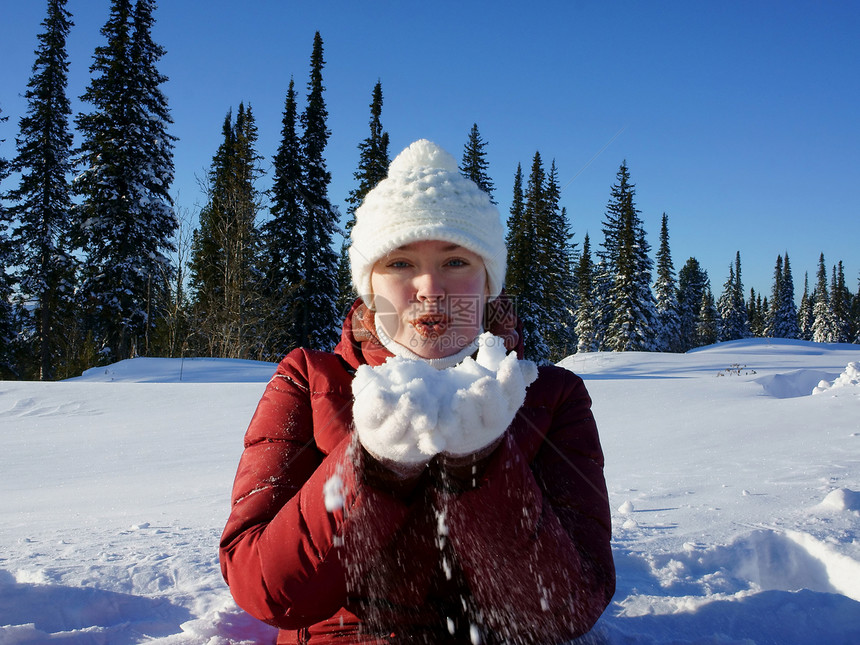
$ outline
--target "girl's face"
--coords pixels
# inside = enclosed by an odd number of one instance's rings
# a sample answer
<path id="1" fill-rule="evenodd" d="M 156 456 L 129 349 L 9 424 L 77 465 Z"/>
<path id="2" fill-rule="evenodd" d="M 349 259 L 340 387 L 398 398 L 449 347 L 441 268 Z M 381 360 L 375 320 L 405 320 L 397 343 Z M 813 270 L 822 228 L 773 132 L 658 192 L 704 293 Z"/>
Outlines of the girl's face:
<path id="1" fill-rule="evenodd" d="M 487 294 L 487 278 L 484 263 L 480 256 L 458 245 L 442 241 L 419 241 L 399 247 L 376 262 L 371 272 L 371 282 L 378 324 L 390 338 L 424 358 L 439 358 L 456 354 L 483 331 L 483 315 Z"/>

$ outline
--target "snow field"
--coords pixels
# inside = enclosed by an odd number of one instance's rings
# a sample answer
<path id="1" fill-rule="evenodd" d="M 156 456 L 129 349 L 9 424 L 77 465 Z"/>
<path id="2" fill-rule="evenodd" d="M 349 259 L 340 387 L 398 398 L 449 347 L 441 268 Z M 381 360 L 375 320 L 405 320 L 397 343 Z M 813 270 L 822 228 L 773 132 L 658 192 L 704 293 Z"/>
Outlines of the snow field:
<path id="1" fill-rule="evenodd" d="M 753 340 L 717 345 L 683 355 L 586 353 L 562 361 L 586 379 L 605 452 L 618 583 L 615 599 L 585 642 L 608 644 L 857 644 L 860 631 L 860 386 L 850 383 L 860 346 Z M 274 630 L 245 615 L 233 603 L 217 568 L 217 543 L 229 509 L 229 493 L 245 429 L 274 365 L 231 361 L 134 359 L 61 383 L 0 383 L 0 433 L 4 447 L 0 475 L 0 645 L 24 643 L 152 643 L 189 645 L 274 642 Z M 335 508 L 339 492 L 334 485 L 328 493 Z M 812 397 L 821 380 L 829 385 Z"/>

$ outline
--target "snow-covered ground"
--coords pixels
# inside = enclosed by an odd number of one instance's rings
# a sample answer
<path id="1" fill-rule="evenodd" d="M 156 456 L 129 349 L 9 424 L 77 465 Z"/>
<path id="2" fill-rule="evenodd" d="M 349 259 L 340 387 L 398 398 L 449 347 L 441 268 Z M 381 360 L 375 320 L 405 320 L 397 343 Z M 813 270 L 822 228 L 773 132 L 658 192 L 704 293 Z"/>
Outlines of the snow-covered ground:
<path id="1" fill-rule="evenodd" d="M 860 644 L 860 427 L 860 346 L 752 340 L 721 344 L 682 355 L 628 353 L 575 355 L 561 363 L 586 378 L 606 454 L 618 582 L 616 597 L 587 641 L 609 645 L 668 644 Z M 220 577 L 216 552 L 244 430 L 274 365 L 242 361 L 137 359 L 86 372 L 81 378 L 58 383 L 0 383 L 0 643 L 155 643 L 188 645 L 273 642 L 274 631 L 238 611 Z"/>

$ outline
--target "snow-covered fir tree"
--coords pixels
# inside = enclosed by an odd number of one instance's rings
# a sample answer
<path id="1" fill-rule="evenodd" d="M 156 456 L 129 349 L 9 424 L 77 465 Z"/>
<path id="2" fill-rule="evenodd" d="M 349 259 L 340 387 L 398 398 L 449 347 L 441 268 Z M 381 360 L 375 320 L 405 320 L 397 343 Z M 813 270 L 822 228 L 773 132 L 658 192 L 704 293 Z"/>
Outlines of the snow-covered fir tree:
<path id="1" fill-rule="evenodd" d="M 71 253 L 69 237 L 72 203 L 69 176 L 72 170 L 71 156 L 72 136 L 69 123 L 71 108 L 67 93 L 69 67 L 66 42 L 72 23 L 65 0 L 49 0 L 31 77 L 25 96 L 28 106 L 26 115 L 20 119 L 16 158 L 12 165 L 20 175 L 18 186 L 8 195 L 13 205 L 10 214 L 15 223 L 11 236 L 15 256 L 3 266 L 16 266 L 19 295 L 26 304 L 21 310 L 27 343 L 23 352 L 22 377 L 45 380 L 66 375 L 59 368 L 77 335 L 73 306 L 75 260 Z"/>
<path id="2" fill-rule="evenodd" d="M 716 343 L 718 339 L 720 317 L 715 304 L 713 295 L 709 283 L 703 288 L 699 311 L 696 323 L 696 331 L 695 346 L 704 346 Z"/>
<path id="3" fill-rule="evenodd" d="M 742 284 L 740 253 L 737 252 L 734 266 L 729 266 L 729 277 L 724 285 L 724 289 L 717 303 L 717 310 L 719 315 L 718 324 L 718 341 L 722 342 L 749 337 L 749 324 Z"/>
<path id="4" fill-rule="evenodd" d="M 544 301 L 546 272 L 533 270 L 540 265 L 544 248 L 539 237 L 540 219 L 545 208 L 545 174 L 540 154 L 536 151 L 525 192 L 522 188 L 522 170 L 519 164 L 514 184 L 514 192 L 508 225 L 508 264 L 506 280 L 506 290 L 515 303 L 517 313 L 522 321 L 528 359 L 544 363 L 551 353 L 543 334 L 543 322 L 547 319 L 542 307 Z"/>
<path id="5" fill-rule="evenodd" d="M 2 153 L 2 148 L 0 148 L 0 378 L 9 379 L 19 377 L 13 348 L 15 343 L 16 327 L 13 308 L 11 300 L 13 291 L 13 277 L 7 273 L 6 267 L 12 266 L 12 246 L 9 236 L 9 227 L 11 223 L 11 218 L 8 210 L 4 208 L 2 187 L 9 174 L 9 163 Z M 8 118 L 3 116 L 0 108 L 0 124 L 7 122 Z M 0 147 L 6 139 L 0 138 Z"/>
<path id="6" fill-rule="evenodd" d="M 488 194 L 492 203 L 496 203 L 493 196 L 494 186 L 492 179 L 488 173 L 489 163 L 486 158 L 486 143 L 481 136 L 476 122 L 471 128 L 467 142 L 464 147 L 463 157 L 459 169 L 462 175 L 476 183 L 480 189 Z"/>
<path id="7" fill-rule="evenodd" d="M 261 207 L 256 182 L 261 174 L 259 163 L 261 158 L 256 150 L 257 128 L 252 109 L 240 103 L 235 120 L 229 110 L 222 129 L 223 140 L 213 158 L 208 177 L 208 199 L 199 216 L 200 226 L 195 232 L 192 248 L 190 284 L 194 292 L 194 310 L 197 335 L 196 348 L 211 356 L 235 358 L 247 358 L 259 355 L 262 330 L 260 320 L 260 279 L 258 274 L 259 236 L 256 226 L 256 218 Z"/>
<path id="8" fill-rule="evenodd" d="M 541 332 L 550 350 L 550 360 L 558 361 L 576 351 L 576 344 L 574 311 L 576 296 L 573 270 L 576 250 L 565 208 L 559 208 L 560 193 L 557 168 L 554 159 L 546 178 L 544 193 L 544 209 L 539 219 L 539 238 L 542 249 L 540 262 L 546 269 L 544 300 L 541 307 L 545 314 Z"/>
<path id="9" fill-rule="evenodd" d="M 651 280 L 652 261 L 648 255 L 650 248 L 646 241 L 644 228 L 634 202 L 635 186 L 629 182 L 629 170 L 624 162 L 617 173 L 617 182 L 613 185 L 604 223 L 604 236 L 603 252 L 610 270 L 611 282 L 608 305 L 612 315 L 604 341 L 605 348 L 611 351 L 647 351 L 654 348 L 654 335 L 656 314 L 650 286 Z"/>
<path id="10" fill-rule="evenodd" d="M 138 0 L 133 10 L 131 0 L 112 0 L 109 18 L 101 32 L 107 43 L 96 48 L 91 69 L 92 77 L 82 100 L 92 106 L 92 111 L 78 115 L 76 122 L 83 139 L 80 149 L 80 163 L 83 167 L 73 186 L 82 199 L 76 211 L 75 240 L 85 254 L 79 293 L 86 325 L 100 346 L 102 360 L 111 361 L 126 358 L 144 350 L 148 332 L 153 325 L 153 294 L 161 292 L 157 285 L 169 282 L 171 265 L 167 254 L 175 250 L 172 238 L 178 225 L 168 191 L 173 177 L 172 139 L 165 134 L 169 118 L 165 99 L 158 88 L 166 79 L 154 67 L 164 51 L 150 41 L 153 1 Z"/>
<path id="11" fill-rule="evenodd" d="M 681 351 L 687 351 L 699 345 L 698 326 L 703 294 L 709 282 L 707 274 L 696 258 L 690 257 L 679 272 L 678 287 L 678 296 L 681 336 Z"/>
<path id="12" fill-rule="evenodd" d="M 358 170 L 352 175 L 359 185 L 350 192 L 346 201 L 348 205 L 347 211 L 346 236 L 341 248 L 338 269 L 338 279 L 339 291 L 338 310 L 344 315 L 357 296 L 352 285 L 350 264 L 348 253 L 349 235 L 355 222 L 354 212 L 361 204 L 365 196 L 381 181 L 386 178 L 389 164 L 389 135 L 383 128 L 381 120 L 383 97 L 381 81 L 377 81 L 372 93 L 370 108 L 371 115 L 369 124 L 370 130 L 368 137 L 358 144 L 359 154 Z"/>
<path id="13" fill-rule="evenodd" d="M 301 154 L 298 130 L 298 117 L 297 98 L 294 82 L 291 78 L 287 91 L 282 121 L 280 142 L 273 160 L 274 183 L 269 192 L 270 204 L 270 218 L 261 226 L 262 262 L 264 275 L 262 285 L 264 298 L 269 304 L 270 314 L 267 325 L 272 330 L 269 340 L 272 356 L 284 355 L 300 343 L 297 314 L 301 307 L 298 301 L 299 286 L 303 279 L 302 232 L 305 228 L 301 206 L 302 174 Z"/>
<path id="14" fill-rule="evenodd" d="M 841 330 L 839 322 L 835 316 L 832 307 L 827 282 L 827 272 L 823 252 L 820 256 L 813 309 L 812 340 L 816 342 L 831 343 L 840 341 Z"/>
<path id="15" fill-rule="evenodd" d="M 851 314 L 851 319 L 853 324 L 854 336 L 850 339 L 852 343 L 860 344 L 860 279 L 858 279 L 858 292 L 852 297 Z"/>
<path id="16" fill-rule="evenodd" d="M 814 320 L 813 307 L 815 299 L 814 293 L 810 295 L 809 286 L 808 273 L 804 273 L 804 288 L 798 313 L 798 317 L 799 333 L 798 338 L 805 340 L 811 340 L 813 333 L 812 328 Z"/>
<path id="17" fill-rule="evenodd" d="M 326 123 L 328 112 L 325 104 L 322 72 L 325 64 L 322 37 L 316 31 L 311 58 L 311 68 L 305 109 L 300 117 L 303 130 L 300 140 L 303 170 L 303 188 L 301 198 L 305 227 L 302 233 L 303 272 L 304 279 L 299 289 L 298 296 L 301 307 L 299 322 L 299 335 L 302 345 L 313 349 L 330 350 L 339 337 L 337 268 L 338 256 L 332 247 L 334 235 L 338 233 L 339 212 L 328 199 L 328 186 L 332 178 L 327 170 L 324 153 L 330 133 Z"/>
<path id="18" fill-rule="evenodd" d="M 764 335 L 765 320 L 762 314 L 761 303 L 761 294 L 756 295 L 755 289 L 751 288 L 749 297 L 747 301 L 747 308 L 750 334 L 754 337 L 760 337 Z"/>
<path id="19" fill-rule="evenodd" d="M 831 307 L 838 329 L 837 342 L 848 342 L 851 335 L 850 306 L 851 294 L 846 287 L 845 283 L 844 270 L 842 260 L 832 267 L 831 288 Z"/>
<path id="20" fill-rule="evenodd" d="M 597 332 L 595 310 L 595 267 L 591 255 L 591 245 L 589 236 L 587 232 L 583 241 L 583 245 L 575 271 L 576 301 L 575 321 L 576 320 L 575 332 L 577 340 L 577 352 L 598 352 L 600 340 Z"/>
<path id="21" fill-rule="evenodd" d="M 775 270 L 771 304 L 766 335 L 770 337 L 794 339 L 799 338 L 800 334 L 797 309 L 794 298 L 794 285 L 788 252 L 783 259 L 780 255 L 777 259 Z"/>
<path id="22" fill-rule="evenodd" d="M 656 257 L 657 263 L 657 278 L 654 288 L 656 312 L 657 316 L 656 337 L 656 347 L 657 351 L 672 352 L 682 351 L 680 320 L 676 281 L 669 243 L 668 222 L 668 217 L 665 212 L 662 217 L 660 243 Z"/>

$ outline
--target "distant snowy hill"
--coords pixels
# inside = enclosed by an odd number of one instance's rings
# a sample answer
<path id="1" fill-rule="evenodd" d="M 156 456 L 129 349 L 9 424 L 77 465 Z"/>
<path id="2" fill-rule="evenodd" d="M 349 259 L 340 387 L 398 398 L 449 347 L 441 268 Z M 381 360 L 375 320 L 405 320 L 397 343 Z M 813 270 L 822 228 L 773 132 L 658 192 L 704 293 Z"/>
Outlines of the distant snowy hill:
<path id="1" fill-rule="evenodd" d="M 618 581 L 617 595 L 587 642 L 611 645 L 704 644 L 855 645 L 860 642 L 860 389 L 857 379 L 860 346 L 755 339 L 721 344 L 683 354 L 599 353 L 570 356 L 560 364 L 582 375 L 592 396 L 605 453 Z M 24 643 L 186 644 L 273 643 L 275 631 L 240 612 L 222 581 L 217 560 L 218 539 L 229 510 L 229 494 L 246 427 L 275 364 L 249 361 L 139 358 L 88 371 L 80 377 L 57 383 L 0 382 L 0 435 L 3 446 L 0 500 L 0 645 Z"/>

